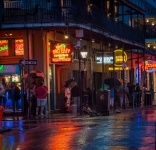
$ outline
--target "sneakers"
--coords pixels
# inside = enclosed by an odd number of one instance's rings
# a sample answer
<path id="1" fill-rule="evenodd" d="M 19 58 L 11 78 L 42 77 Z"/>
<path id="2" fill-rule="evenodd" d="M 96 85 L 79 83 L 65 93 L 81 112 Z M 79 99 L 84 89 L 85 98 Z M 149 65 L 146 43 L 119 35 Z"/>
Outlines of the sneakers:
<path id="1" fill-rule="evenodd" d="M 41 113 L 41 115 L 39 116 L 43 117 L 45 115 Z"/>

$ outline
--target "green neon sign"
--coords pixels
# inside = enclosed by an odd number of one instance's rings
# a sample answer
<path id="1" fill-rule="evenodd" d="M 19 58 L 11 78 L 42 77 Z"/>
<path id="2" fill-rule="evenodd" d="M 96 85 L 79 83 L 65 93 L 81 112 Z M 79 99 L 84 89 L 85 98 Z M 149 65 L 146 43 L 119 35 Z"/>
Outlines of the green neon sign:
<path id="1" fill-rule="evenodd" d="M 0 47 L 0 51 L 3 51 L 8 50 L 8 46 L 6 45 L 2 46 L 4 47 Z"/>
<path id="2" fill-rule="evenodd" d="M 4 65 L 0 65 L 0 71 L 4 70 Z"/>

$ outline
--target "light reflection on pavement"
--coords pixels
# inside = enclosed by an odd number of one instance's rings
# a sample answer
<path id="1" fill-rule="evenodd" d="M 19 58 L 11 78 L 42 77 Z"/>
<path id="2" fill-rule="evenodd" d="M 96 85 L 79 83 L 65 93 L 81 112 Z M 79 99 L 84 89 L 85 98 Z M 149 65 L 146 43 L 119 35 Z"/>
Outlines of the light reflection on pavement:
<path id="1" fill-rule="evenodd" d="M 111 116 L 89 117 L 61 117 L 59 118 L 52 116 L 48 118 L 40 119 L 9 121 L 3 121 L 2 125 L 6 128 L 12 128 L 12 132 L 2 133 L 2 146 L 4 150 L 29 150 L 33 149 L 42 150 L 88 150 L 155 150 L 155 127 L 156 109 L 149 109 L 147 110 L 139 111 L 134 114 L 130 112 L 115 114 Z"/>

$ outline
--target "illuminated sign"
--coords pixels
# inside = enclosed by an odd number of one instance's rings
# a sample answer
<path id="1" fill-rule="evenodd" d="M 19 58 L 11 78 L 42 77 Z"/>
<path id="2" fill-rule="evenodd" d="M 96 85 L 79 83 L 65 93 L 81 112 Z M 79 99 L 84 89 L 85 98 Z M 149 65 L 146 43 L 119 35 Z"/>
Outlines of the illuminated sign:
<path id="1" fill-rule="evenodd" d="M 112 68 L 114 67 L 109 67 L 110 72 L 112 70 L 120 71 L 118 70 L 122 70 L 124 69 L 121 67 L 116 67 Z M 129 68 L 127 66 L 124 70 L 129 70 Z"/>
<path id="2" fill-rule="evenodd" d="M 122 69 L 126 70 L 129 70 L 129 68 L 128 68 L 126 63 L 127 61 L 127 56 L 126 52 L 120 49 L 118 49 L 114 51 L 114 55 L 115 59 L 114 65 L 115 65 L 113 69 L 113 67 L 109 67 L 109 70 L 124 70 Z"/>
<path id="3" fill-rule="evenodd" d="M 0 65 L 0 70 L 4 70 L 4 65 Z"/>
<path id="4" fill-rule="evenodd" d="M 0 40 L 0 56 L 8 56 L 8 40 Z"/>
<path id="5" fill-rule="evenodd" d="M 16 39 L 15 42 L 15 53 L 16 57 L 18 55 L 24 55 L 24 40 L 22 39 Z"/>
<path id="6" fill-rule="evenodd" d="M 156 63 L 155 62 L 151 60 L 147 60 L 146 62 L 145 60 L 145 67 L 143 64 L 142 69 L 142 70 L 148 72 L 153 72 L 156 68 Z"/>
<path id="7" fill-rule="evenodd" d="M 69 43 L 56 43 L 58 44 L 53 44 L 51 47 L 51 57 L 52 55 L 51 60 L 51 62 L 54 63 L 68 63 L 72 61 L 71 51 L 72 53 L 71 47 Z"/>
<path id="8" fill-rule="evenodd" d="M 104 60 L 104 64 L 113 64 L 113 56 L 105 56 L 103 58 Z M 102 60 L 103 62 L 102 57 L 98 56 L 100 57 L 96 57 L 96 60 L 98 64 L 102 64 Z"/>
<path id="9" fill-rule="evenodd" d="M 127 62 L 127 56 L 126 52 L 120 49 L 118 49 L 114 51 L 115 62 L 115 66 L 122 66 L 123 61 L 124 62 Z"/>

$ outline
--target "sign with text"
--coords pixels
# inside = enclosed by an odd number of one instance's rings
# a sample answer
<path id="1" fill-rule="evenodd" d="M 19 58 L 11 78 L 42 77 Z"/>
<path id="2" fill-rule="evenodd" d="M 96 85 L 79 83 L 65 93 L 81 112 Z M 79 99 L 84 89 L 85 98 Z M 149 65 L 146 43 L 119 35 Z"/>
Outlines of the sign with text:
<path id="1" fill-rule="evenodd" d="M 114 51 L 115 62 L 115 66 L 122 66 L 123 61 L 124 62 L 127 62 L 127 56 L 126 52 L 121 49 L 118 49 Z"/>
<path id="2" fill-rule="evenodd" d="M 8 40 L 0 40 L 0 56 L 8 56 Z"/>
<path id="3" fill-rule="evenodd" d="M 105 64 L 113 64 L 113 56 L 105 56 L 104 55 L 103 60 L 101 56 L 97 56 L 96 59 L 96 60 L 98 64 L 102 64 L 103 61 L 104 63 Z"/>
<path id="4" fill-rule="evenodd" d="M 71 52 L 72 54 L 71 44 L 69 43 L 55 43 L 57 44 L 52 44 L 51 47 L 51 62 L 54 63 L 68 63 L 72 62 L 72 57 Z"/>
<path id="5" fill-rule="evenodd" d="M 145 67 L 143 64 L 142 69 L 142 71 L 145 71 L 150 73 L 151 72 L 155 71 L 156 69 L 156 62 L 152 60 L 148 60 L 146 61 L 145 62 Z"/>
<path id="6" fill-rule="evenodd" d="M 24 40 L 22 39 L 15 39 L 15 54 L 16 56 L 20 55 L 24 55 Z"/>
<path id="7" fill-rule="evenodd" d="M 19 64 L 20 62 L 20 65 L 37 65 L 37 60 L 20 60 Z"/>

